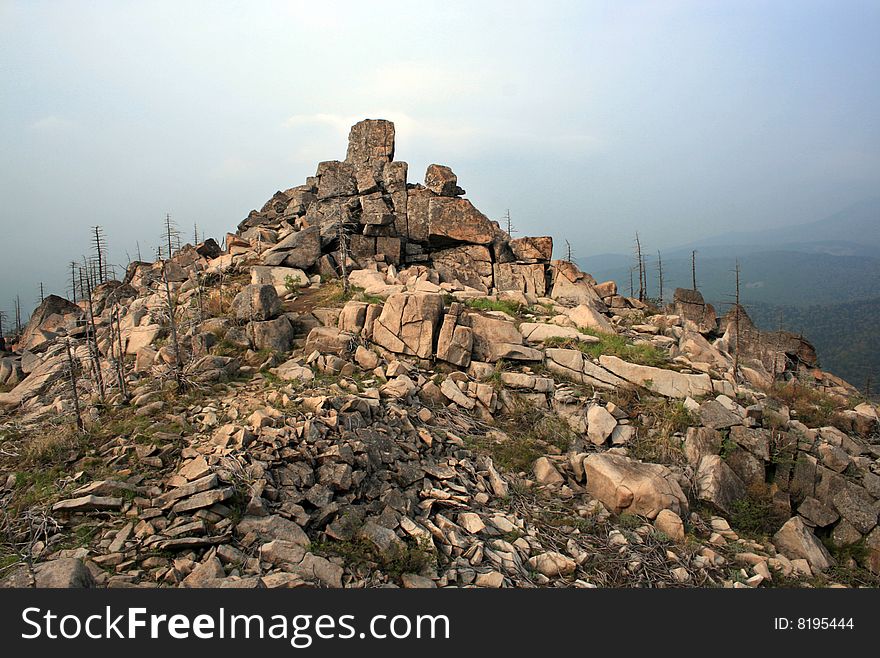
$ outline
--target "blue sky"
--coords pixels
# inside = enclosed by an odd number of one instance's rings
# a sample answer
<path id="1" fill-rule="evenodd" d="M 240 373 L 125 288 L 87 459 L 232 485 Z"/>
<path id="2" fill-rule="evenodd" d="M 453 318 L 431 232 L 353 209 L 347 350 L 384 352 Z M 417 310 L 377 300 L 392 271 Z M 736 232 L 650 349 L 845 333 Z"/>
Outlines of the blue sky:
<path id="1" fill-rule="evenodd" d="M 301 183 L 321 160 L 344 158 L 347 127 L 364 117 L 393 119 L 398 127 L 397 158 L 410 162 L 410 182 L 419 181 L 431 161 L 451 165 L 476 206 L 495 219 L 509 209 L 520 232 L 571 240 L 576 255 L 629 250 L 636 229 L 651 252 L 738 227 L 753 229 L 819 219 L 877 192 L 880 179 L 880 2 L 675 2 L 444 2 L 0 2 L 0 226 L 5 243 L 0 260 L 0 307 L 9 311 L 16 292 L 30 308 L 42 279 L 50 291 L 62 292 L 67 262 L 88 251 L 88 226 L 104 226 L 114 262 L 124 264 L 139 244 L 145 255 L 158 243 L 162 217 L 169 211 L 187 234 L 193 225 L 218 238 L 277 190 Z"/>

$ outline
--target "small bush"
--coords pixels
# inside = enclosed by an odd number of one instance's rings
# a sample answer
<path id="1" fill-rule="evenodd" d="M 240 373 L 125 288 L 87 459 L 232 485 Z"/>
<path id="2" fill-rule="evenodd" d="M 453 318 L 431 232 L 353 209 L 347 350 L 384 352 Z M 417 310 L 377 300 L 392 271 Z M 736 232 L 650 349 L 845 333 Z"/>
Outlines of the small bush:
<path id="1" fill-rule="evenodd" d="M 770 394 L 790 407 L 796 414 L 798 419 L 808 426 L 815 427 L 833 425 L 839 412 L 847 407 L 843 400 L 793 380 L 788 382 L 777 382 L 771 387 Z"/>
<path id="2" fill-rule="evenodd" d="M 768 536 L 774 534 L 789 518 L 781 508 L 775 507 L 768 485 L 761 484 L 750 487 L 745 498 L 739 499 L 733 502 L 730 521 L 733 528 L 748 535 L 757 536 Z"/>
<path id="3" fill-rule="evenodd" d="M 681 401 L 662 398 L 648 398 L 630 407 L 641 418 L 646 416 L 647 422 L 642 423 L 630 447 L 633 456 L 644 461 L 654 463 L 681 463 L 684 458 L 680 439 L 673 435 L 686 432 L 687 428 L 698 423 Z M 649 433 L 648 428 L 654 430 Z"/>

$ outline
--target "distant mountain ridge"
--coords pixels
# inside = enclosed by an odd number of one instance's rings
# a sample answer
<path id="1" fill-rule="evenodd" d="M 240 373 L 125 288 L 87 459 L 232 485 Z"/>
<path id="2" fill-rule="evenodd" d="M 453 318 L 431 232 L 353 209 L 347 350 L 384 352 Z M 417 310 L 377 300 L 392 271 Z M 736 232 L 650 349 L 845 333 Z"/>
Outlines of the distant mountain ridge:
<path id="1" fill-rule="evenodd" d="M 716 304 L 721 313 L 731 301 L 735 286 L 734 267 L 739 260 L 741 273 L 741 298 L 758 326 L 765 329 L 783 328 L 803 334 L 815 344 L 825 368 L 861 386 L 868 376 L 880 380 L 880 334 L 873 323 L 880 312 L 880 197 L 871 197 L 820 220 L 758 231 L 729 232 L 662 251 L 664 298 L 669 300 L 675 287 L 692 287 L 691 252 L 696 251 L 697 285 L 706 299 Z M 614 279 L 624 294 L 630 294 L 630 270 L 634 263 L 632 255 L 601 254 L 577 259 L 578 265 L 601 281 Z M 659 276 L 655 252 L 649 250 L 647 265 L 648 297 L 659 297 Z"/>

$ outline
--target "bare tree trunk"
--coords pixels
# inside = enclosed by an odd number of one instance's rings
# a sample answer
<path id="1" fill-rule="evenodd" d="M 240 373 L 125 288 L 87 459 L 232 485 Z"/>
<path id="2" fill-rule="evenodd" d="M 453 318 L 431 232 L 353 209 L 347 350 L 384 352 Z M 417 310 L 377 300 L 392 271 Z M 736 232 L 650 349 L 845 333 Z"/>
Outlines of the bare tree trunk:
<path id="1" fill-rule="evenodd" d="M 100 351 L 98 346 L 97 331 L 94 316 L 91 284 L 87 278 L 86 289 L 86 293 L 88 313 L 87 321 L 91 329 L 91 339 L 90 343 L 92 355 L 94 362 L 96 383 L 98 387 L 101 400 L 105 400 L 105 390 L 100 362 Z"/>
<path id="2" fill-rule="evenodd" d="M 75 261 L 70 261 L 71 273 L 71 296 L 70 300 L 75 304 L 77 300 L 76 276 L 76 272 L 77 266 Z"/>
<path id="3" fill-rule="evenodd" d="M 664 306 L 663 279 L 663 275 L 662 260 L 661 255 L 658 249 L 658 292 L 659 300 L 661 307 Z"/>
<path id="4" fill-rule="evenodd" d="M 339 221 L 338 228 L 338 238 L 339 242 L 341 265 L 340 263 L 343 286 L 343 292 L 347 295 L 350 290 L 347 261 L 348 259 L 348 237 L 342 220 Z"/>
<path id="5" fill-rule="evenodd" d="M 637 262 L 639 273 L 639 289 L 638 300 L 643 303 L 645 299 L 644 270 L 644 263 L 641 248 L 640 239 L 638 233 L 636 233 L 635 240 L 636 240 Z"/>
<path id="6" fill-rule="evenodd" d="M 505 216 L 506 230 L 508 237 L 512 237 L 512 233 L 517 230 L 513 227 L 509 208 L 507 210 Z"/>
<path id="7" fill-rule="evenodd" d="M 692 288 L 695 292 L 697 289 L 697 285 L 695 265 L 695 258 L 696 252 L 694 249 L 692 252 Z"/>
<path id="8" fill-rule="evenodd" d="M 68 365 L 69 375 L 69 379 L 76 418 L 77 427 L 80 431 L 84 431 L 84 425 L 81 414 L 81 411 L 76 384 L 75 367 L 73 356 L 71 351 L 69 339 L 65 339 L 65 343 Z"/>
<path id="9" fill-rule="evenodd" d="M 736 277 L 735 322 L 736 336 L 734 360 L 734 378 L 738 380 L 740 345 L 741 345 L 740 334 L 740 275 L 740 266 L 737 258 L 735 272 Z"/>
<path id="10" fill-rule="evenodd" d="M 120 389 L 124 398 L 128 398 L 127 386 L 125 376 L 125 355 L 123 347 L 121 332 L 121 324 L 118 306 L 115 313 L 117 345 L 119 357 L 118 366 L 119 364 L 119 369 Z"/>
<path id="11" fill-rule="evenodd" d="M 175 314 L 175 306 L 172 297 L 167 271 L 167 261 L 163 261 L 162 266 L 163 277 L 166 295 L 166 302 L 169 315 L 169 320 L 175 354 L 175 375 L 179 386 L 183 387 L 183 364 L 178 337 Z"/>

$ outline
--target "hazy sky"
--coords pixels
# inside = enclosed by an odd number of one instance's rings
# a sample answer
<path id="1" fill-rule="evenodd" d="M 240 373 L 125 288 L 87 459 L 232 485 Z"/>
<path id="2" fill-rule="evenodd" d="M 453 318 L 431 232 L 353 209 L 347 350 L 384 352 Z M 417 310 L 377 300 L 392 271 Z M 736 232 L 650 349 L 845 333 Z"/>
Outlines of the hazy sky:
<path id="1" fill-rule="evenodd" d="M 113 262 L 124 264 L 139 244 L 146 257 L 158 243 L 163 215 L 169 211 L 187 235 L 194 223 L 218 239 L 277 190 L 302 183 L 320 160 L 343 159 L 349 125 L 363 117 L 393 119 L 397 126 L 397 158 L 410 162 L 410 182 L 420 181 L 431 161 L 450 165 L 476 206 L 496 220 L 509 208 L 519 232 L 571 240 L 576 256 L 629 249 L 636 229 L 650 251 L 738 227 L 753 228 L 819 219 L 880 190 L 880 3 L 831 1 L 471 2 L 333 2 L 329 0 L 302 2 L 0 2 L 0 307 L 10 311 L 16 292 L 30 310 L 42 279 L 51 292 L 64 292 L 66 263 L 88 251 L 88 227 L 100 223 L 106 230 Z"/>

